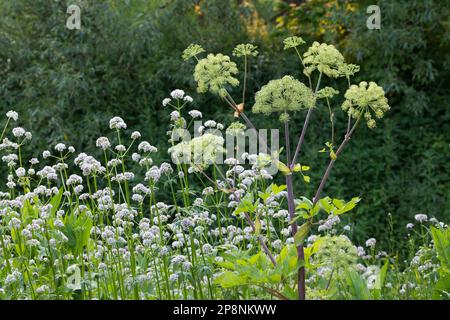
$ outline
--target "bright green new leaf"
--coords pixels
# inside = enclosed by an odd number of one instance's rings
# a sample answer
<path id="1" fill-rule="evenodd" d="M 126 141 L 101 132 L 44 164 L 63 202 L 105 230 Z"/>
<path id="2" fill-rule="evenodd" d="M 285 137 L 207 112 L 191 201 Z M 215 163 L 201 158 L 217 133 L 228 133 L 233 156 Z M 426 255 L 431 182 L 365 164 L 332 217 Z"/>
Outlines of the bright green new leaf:
<path id="1" fill-rule="evenodd" d="M 311 226 L 312 225 L 308 222 L 305 223 L 299 227 L 295 235 L 294 236 L 294 242 L 296 246 L 302 245 L 304 240 L 308 234 Z"/>
<path id="2" fill-rule="evenodd" d="M 245 280 L 244 278 L 237 275 L 233 272 L 229 271 L 225 271 L 224 273 L 220 275 L 215 279 L 215 283 L 218 284 L 224 288 L 229 288 L 245 284 Z"/>

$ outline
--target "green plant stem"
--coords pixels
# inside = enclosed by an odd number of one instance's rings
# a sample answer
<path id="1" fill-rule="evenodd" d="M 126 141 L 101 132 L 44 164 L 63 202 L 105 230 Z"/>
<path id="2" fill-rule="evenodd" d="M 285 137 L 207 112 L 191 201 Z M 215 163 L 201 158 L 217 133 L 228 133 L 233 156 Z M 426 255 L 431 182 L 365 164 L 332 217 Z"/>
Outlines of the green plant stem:
<path id="1" fill-rule="evenodd" d="M 327 180 L 328 179 L 335 162 L 339 156 L 350 139 L 359 122 L 361 118 L 360 116 L 355 123 L 350 131 L 346 134 L 344 139 L 335 154 L 335 159 L 331 159 L 325 172 L 320 183 L 313 200 L 313 206 L 320 200 L 320 196 L 323 189 Z"/>

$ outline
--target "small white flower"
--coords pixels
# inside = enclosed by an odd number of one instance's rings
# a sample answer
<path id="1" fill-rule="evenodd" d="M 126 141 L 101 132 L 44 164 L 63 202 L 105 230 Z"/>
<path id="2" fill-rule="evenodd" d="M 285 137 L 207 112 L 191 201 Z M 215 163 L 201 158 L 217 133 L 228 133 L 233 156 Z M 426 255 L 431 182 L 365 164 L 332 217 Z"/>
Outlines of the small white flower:
<path id="1" fill-rule="evenodd" d="M 114 117 L 110 120 L 109 127 L 110 125 L 110 129 L 115 129 L 119 130 L 122 129 L 126 129 L 127 127 L 127 126 L 123 119 L 119 117 Z"/>
<path id="2" fill-rule="evenodd" d="M 191 103 L 193 102 L 193 98 L 187 95 L 182 99 L 185 101 Z"/>
<path id="3" fill-rule="evenodd" d="M 375 238 L 371 238 L 367 240 L 366 243 L 366 247 L 370 247 L 373 248 L 376 244 L 376 240 Z"/>
<path id="4" fill-rule="evenodd" d="M 140 139 L 141 137 L 141 136 L 140 132 L 136 131 L 134 131 L 131 136 L 131 139 L 136 140 L 136 139 Z"/>
<path id="5" fill-rule="evenodd" d="M 184 97 L 185 93 L 184 91 L 180 89 L 175 89 L 177 90 L 173 90 L 170 95 L 174 99 L 182 99 Z"/>
<path id="6" fill-rule="evenodd" d="M 195 119 L 196 118 L 202 118 L 202 113 L 200 111 L 196 110 L 192 110 L 187 113 L 191 116 L 191 117 Z"/>
<path id="7" fill-rule="evenodd" d="M 154 153 L 152 152 L 157 152 L 157 148 L 153 146 L 148 142 L 146 141 L 142 141 L 138 146 L 138 150 L 143 152 Z"/>
<path id="8" fill-rule="evenodd" d="M 50 151 L 46 150 L 47 151 L 44 151 L 42 155 L 44 159 L 48 159 L 46 158 L 50 157 L 51 154 Z"/>
<path id="9" fill-rule="evenodd" d="M 414 224 L 412 223 L 408 223 L 406 226 L 407 229 L 412 229 L 414 226 Z"/>
<path id="10" fill-rule="evenodd" d="M 162 104 L 164 107 L 168 105 L 171 101 L 171 99 L 169 98 L 165 98 L 164 100 L 163 98 Z"/>
<path id="11" fill-rule="evenodd" d="M 116 151 L 120 152 L 124 152 L 126 151 L 126 147 L 123 145 L 120 144 L 116 146 L 115 149 Z"/>
<path id="12" fill-rule="evenodd" d="M 171 111 L 170 118 L 173 122 L 174 121 L 179 119 L 180 115 L 178 111 L 173 111 L 172 113 Z"/>
<path id="13" fill-rule="evenodd" d="M 429 219 L 428 218 L 426 214 L 416 214 L 414 218 L 415 218 L 415 220 L 421 223 L 425 222 Z"/>
<path id="14" fill-rule="evenodd" d="M 96 146 L 104 150 L 108 149 L 111 145 L 108 138 L 106 137 L 101 137 L 96 140 Z"/>
<path id="15" fill-rule="evenodd" d="M 207 121 L 206 121 L 204 125 L 207 127 L 213 128 L 214 126 L 215 128 L 217 123 L 213 120 L 209 120 Z"/>
<path id="16" fill-rule="evenodd" d="M 18 119 L 18 113 L 15 111 L 11 110 L 6 113 L 7 118 L 11 119 L 15 121 L 19 120 Z"/>
<path id="17" fill-rule="evenodd" d="M 136 153 L 133 153 L 132 156 L 132 160 L 136 162 L 138 162 L 141 158 L 140 154 Z"/>
<path id="18" fill-rule="evenodd" d="M 55 146 L 55 150 L 59 152 L 63 152 L 66 148 L 65 144 L 61 143 L 59 143 Z"/>
<path id="19" fill-rule="evenodd" d="M 24 136 L 26 132 L 23 128 L 19 127 L 15 127 L 17 128 L 13 128 L 12 132 L 15 137 L 20 137 Z"/>
<path id="20" fill-rule="evenodd" d="M 16 170 L 16 174 L 19 178 L 25 176 L 26 172 L 27 171 L 23 168 L 21 167 L 17 169 Z"/>

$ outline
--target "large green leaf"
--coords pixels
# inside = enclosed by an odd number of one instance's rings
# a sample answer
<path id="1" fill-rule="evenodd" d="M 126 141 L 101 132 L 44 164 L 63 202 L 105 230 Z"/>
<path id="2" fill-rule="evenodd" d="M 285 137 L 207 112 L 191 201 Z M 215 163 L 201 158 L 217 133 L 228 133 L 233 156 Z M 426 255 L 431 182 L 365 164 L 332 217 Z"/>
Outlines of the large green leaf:
<path id="1" fill-rule="evenodd" d="M 442 229 L 438 229 L 434 227 L 431 227 L 431 233 L 433 238 L 434 244 L 437 254 L 437 256 L 441 263 L 443 267 L 448 270 L 450 269 L 450 228 Z"/>
<path id="2" fill-rule="evenodd" d="M 351 299 L 358 300 L 367 300 L 371 298 L 370 292 L 367 286 L 367 285 L 366 281 L 354 270 L 350 269 L 346 271 L 346 281 L 349 287 L 349 290 L 352 295 Z"/>
<path id="3" fill-rule="evenodd" d="M 241 277 L 230 271 L 226 271 L 220 275 L 215 279 L 215 283 L 225 288 L 228 288 L 245 284 L 245 278 Z"/>
<path id="4" fill-rule="evenodd" d="M 68 238 L 68 245 L 75 255 L 82 254 L 83 248 L 87 246 L 90 238 L 90 232 L 93 225 L 92 219 L 84 212 L 77 215 L 73 214 L 67 215 L 64 222 L 65 226 L 63 231 Z"/>

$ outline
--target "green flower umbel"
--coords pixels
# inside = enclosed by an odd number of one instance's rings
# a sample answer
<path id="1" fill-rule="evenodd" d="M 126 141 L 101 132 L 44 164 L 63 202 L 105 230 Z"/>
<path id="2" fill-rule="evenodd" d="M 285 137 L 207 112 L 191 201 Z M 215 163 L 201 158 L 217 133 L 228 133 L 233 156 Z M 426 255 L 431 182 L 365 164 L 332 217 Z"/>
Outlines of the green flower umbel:
<path id="1" fill-rule="evenodd" d="M 195 68 L 194 74 L 194 78 L 197 82 L 198 86 L 197 90 L 200 94 L 209 91 L 214 94 L 218 94 L 223 97 L 227 92 L 227 87 L 239 85 L 239 81 L 232 76 L 237 75 L 238 71 L 236 64 L 230 60 L 230 57 L 222 54 L 208 54 L 206 58 L 200 60 Z"/>
<path id="2" fill-rule="evenodd" d="M 233 55 L 237 57 L 248 56 L 257 56 L 258 54 L 257 47 L 252 44 L 240 44 L 236 46 L 233 51 Z"/>
<path id="3" fill-rule="evenodd" d="M 291 37 L 285 38 L 283 42 L 284 44 L 284 50 L 291 49 L 289 48 L 294 48 L 301 45 L 305 43 L 305 42 L 301 37 L 293 36 Z"/>
<path id="4" fill-rule="evenodd" d="M 197 55 L 206 51 L 199 45 L 197 44 L 191 44 L 183 51 L 182 58 L 186 61 L 194 57 L 197 59 Z"/>
<path id="5" fill-rule="evenodd" d="M 372 116 L 372 112 L 378 119 L 383 117 L 384 113 L 390 109 L 384 90 L 374 82 L 368 83 L 364 81 L 358 85 L 352 85 L 345 94 L 346 99 L 342 105 L 342 109 L 351 117 L 356 118 L 363 116 L 366 121 L 369 128 L 376 128 L 376 122 Z"/>
<path id="6" fill-rule="evenodd" d="M 318 42 L 314 42 L 310 48 L 304 53 L 304 57 L 303 62 L 305 66 L 305 73 L 309 75 L 316 69 L 329 77 L 337 78 L 343 74 L 340 69 L 344 64 L 344 58 L 340 52 L 332 45 L 328 45 L 324 43 L 320 44 Z"/>
<path id="7" fill-rule="evenodd" d="M 256 93 L 255 99 L 255 103 L 252 110 L 255 113 L 260 113 L 269 114 L 275 112 L 283 112 L 279 119 L 282 121 L 288 121 L 288 112 L 311 108 L 315 106 L 315 98 L 313 93 L 310 88 L 305 85 L 291 76 L 284 76 L 283 78 L 271 81 L 262 87 L 261 90 Z"/>

